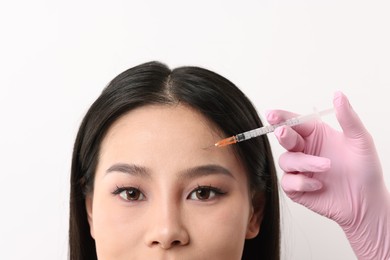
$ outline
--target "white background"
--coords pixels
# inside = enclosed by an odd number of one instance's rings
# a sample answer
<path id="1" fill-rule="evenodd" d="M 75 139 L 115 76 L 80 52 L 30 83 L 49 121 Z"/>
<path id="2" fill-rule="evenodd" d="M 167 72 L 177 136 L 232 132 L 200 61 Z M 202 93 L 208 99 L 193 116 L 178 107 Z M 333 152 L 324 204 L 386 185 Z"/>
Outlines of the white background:
<path id="1" fill-rule="evenodd" d="M 40 0 L 2 1 L 0 5 L 0 157 L 1 166 L 0 187 L 0 259 L 67 259 L 67 245 L 69 178 L 72 147 L 79 124 L 87 109 L 110 80 L 125 69 L 150 60 L 159 60 L 172 67 L 183 65 L 197 65 L 216 71 L 234 82 L 251 98 L 261 115 L 266 109 L 281 108 L 303 113 L 311 112 L 313 107 L 320 109 L 331 107 L 334 90 L 341 90 L 346 94 L 374 137 L 381 158 L 388 188 L 390 181 L 390 143 L 388 118 L 389 96 L 386 91 L 390 84 L 390 2 L 375 0 L 366 1 L 344 0 L 313 1 L 308 0 L 252 1 L 67 1 Z M 355 259 L 344 235 L 336 224 L 282 197 L 283 259 L 305 260 L 310 259 Z M 276 159 L 282 151 L 271 133 L 270 138 Z M 328 116 L 325 120 L 337 127 L 334 116 Z"/>

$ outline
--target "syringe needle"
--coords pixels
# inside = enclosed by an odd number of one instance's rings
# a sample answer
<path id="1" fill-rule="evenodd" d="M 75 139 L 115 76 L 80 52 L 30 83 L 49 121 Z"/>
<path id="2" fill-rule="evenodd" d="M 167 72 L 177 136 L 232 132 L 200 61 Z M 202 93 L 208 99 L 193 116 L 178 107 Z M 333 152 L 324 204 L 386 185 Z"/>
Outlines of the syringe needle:
<path id="1" fill-rule="evenodd" d="M 237 141 L 236 136 L 232 136 L 221 140 L 216 143 L 215 142 L 215 146 L 219 147 L 226 146 L 232 144 L 237 143 Z"/>

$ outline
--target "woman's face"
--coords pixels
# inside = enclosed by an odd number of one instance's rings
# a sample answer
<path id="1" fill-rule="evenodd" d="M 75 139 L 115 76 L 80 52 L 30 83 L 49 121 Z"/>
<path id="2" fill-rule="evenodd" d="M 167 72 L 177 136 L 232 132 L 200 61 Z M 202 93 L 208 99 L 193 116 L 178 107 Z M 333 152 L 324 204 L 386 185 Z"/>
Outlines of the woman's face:
<path id="1" fill-rule="evenodd" d="M 241 259 L 245 239 L 254 237 L 258 234 L 261 215 L 253 212 L 247 177 L 243 166 L 233 152 L 232 147 L 216 148 L 213 144 L 221 138 L 217 131 L 204 116 L 185 106 L 147 106 L 133 110 L 116 121 L 110 128 L 101 145 L 100 155 L 95 177 L 93 193 L 87 196 L 86 204 L 91 233 L 96 243 L 97 253 L 99 260 L 110 259 Z"/>

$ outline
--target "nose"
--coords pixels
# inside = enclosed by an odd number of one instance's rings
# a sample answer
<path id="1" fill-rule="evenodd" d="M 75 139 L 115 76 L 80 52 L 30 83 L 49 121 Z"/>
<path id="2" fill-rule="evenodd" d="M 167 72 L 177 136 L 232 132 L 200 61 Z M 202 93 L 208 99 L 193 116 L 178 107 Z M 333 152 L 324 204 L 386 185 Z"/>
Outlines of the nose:
<path id="1" fill-rule="evenodd" d="M 148 226 L 149 226 L 146 237 L 146 242 L 147 246 L 152 247 L 159 247 L 166 250 L 176 247 L 188 245 L 190 240 L 189 234 L 184 224 L 185 221 L 182 219 L 183 215 L 182 210 L 175 205 L 163 203 L 166 205 L 161 204 L 153 209 L 150 215 L 150 220 Z"/>

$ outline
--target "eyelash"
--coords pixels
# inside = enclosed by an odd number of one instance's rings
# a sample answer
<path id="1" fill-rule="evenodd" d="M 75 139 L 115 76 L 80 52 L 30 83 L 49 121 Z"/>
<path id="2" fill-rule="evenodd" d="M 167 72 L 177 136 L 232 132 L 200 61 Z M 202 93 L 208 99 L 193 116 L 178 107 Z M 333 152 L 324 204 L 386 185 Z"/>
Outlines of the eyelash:
<path id="1" fill-rule="evenodd" d="M 196 199 L 193 200 L 206 201 L 211 200 L 224 195 L 227 193 L 218 188 L 214 187 L 210 185 L 204 186 L 198 185 L 198 187 L 191 192 L 187 198 L 191 198 L 193 194 L 198 198 Z M 209 193 L 211 192 L 214 193 L 213 198 L 201 199 L 197 197 L 196 192 L 200 192 L 202 191 L 206 191 Z M 211 194 L 207 194 L 209 195 Z"/>
<path id="2" fill-rule="evenodd" d="M 203 185 L 198 185 L 198 187 L 192 191 L 191 192 L 187 197 L 187 199 L 197 200 L 202 201 L 207 201 L 215 199 L 226 194 L 227 193 L 218 188 L 210 185 L 202 186 Z M 133 187 L 122 187 L 116 186 L 116 189 L 111 193 L 114 195 L 118 195 L 122 198 L 127 201 L 140 201 L 145 200 L 145 196 L 139 188 Z M 128 194 L 127 192 L 137 192 L 136 197 L 135 199 L 128 199 Z M 203 199 L 198 197 L 196 191 L 199 195 L 203 196 L 199 192 L 206 192 L 206 194 L 205 194 L 208 198 Z M 120 195 L 124 192 L 126 192 L 127 193 L 123 195 Z M 192 196 L 196 196 L 196 198 L 192 198 Z M 213 192 L 213 195 L 209 194 Z M 213 196 L 210 198 L 208 197 Z M 138 198 L 141 197 L 141 199 Z"/>
<path id="3" fill-rule="evenodd" d="M 145 196 L 141 191 L 139 188 L 133 187 L 122 187 L 116 186 L 116 189 L 111 193 L 114 195 L 118 195 L 122 198 L 127 201 L 136 201 L 145 200 Z M 138 194 L 137 198 L 135 199 L 128 199 L 120 194 L 124 193 L 122 192 L 137 192 Z M 139 199 L 139 198 L 141 195 L 142 199 Z M 129 194 L 123 194 L 126 196 Z"/>

